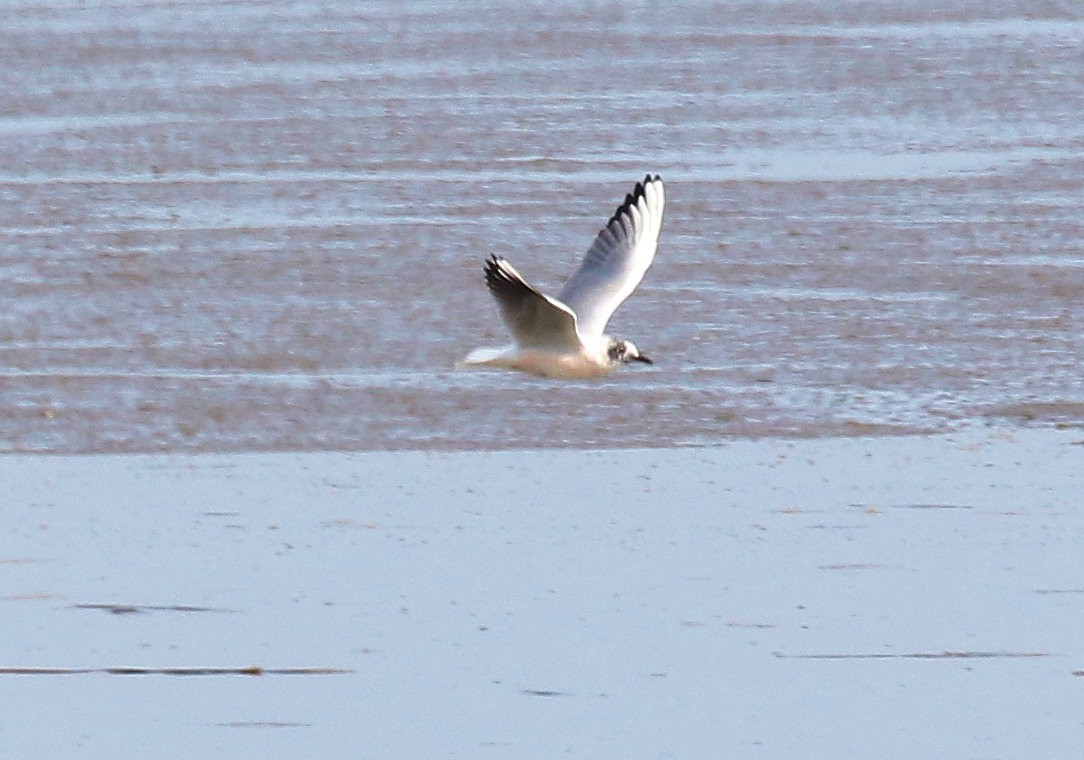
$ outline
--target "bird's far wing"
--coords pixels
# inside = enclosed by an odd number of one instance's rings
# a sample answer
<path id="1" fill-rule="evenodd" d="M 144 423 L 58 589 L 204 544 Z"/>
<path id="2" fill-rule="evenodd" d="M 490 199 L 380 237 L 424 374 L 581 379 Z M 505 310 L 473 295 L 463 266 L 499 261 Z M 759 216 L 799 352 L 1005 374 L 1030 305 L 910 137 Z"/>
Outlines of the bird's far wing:
<path id="1" fill-rule="evenodd" d="M 486 284 L 498 302 L 503 320 L 514 336 L 516 344 L 522 348 L 576 351 L 581 345 L 577 329 L 576 316 L 566 305 L 541 293 L 529 285 L 519 273 L 505 260 L 498 256 L 491 256 L 486 263 L 485 270 Z"/>
<path id="2" fill-rule="evenodd" d="M 663 182 L 659 176 L 647 175 L 624 200 L 590 246 L 579 268 L 560 293 L 558 299 L 569 306 L 577 316 L 579 329 L 583 335 L 601 335 L 614 311 L 627 299 L 643 279 L 655 256 L 663 218 L 665 199 Z"/>

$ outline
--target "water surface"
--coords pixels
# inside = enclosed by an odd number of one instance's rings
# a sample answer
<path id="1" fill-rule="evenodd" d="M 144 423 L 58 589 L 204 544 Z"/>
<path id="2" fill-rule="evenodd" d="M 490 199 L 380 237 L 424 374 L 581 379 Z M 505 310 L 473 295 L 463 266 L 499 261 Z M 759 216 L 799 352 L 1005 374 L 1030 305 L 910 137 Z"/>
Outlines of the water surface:
<path id="1" fill-rule="evenodd" d="M 712 443 L 735 437 L 934 431 L 995 421 L 1084 424 L 1084 221 L 1084 58 L 1084 11 L 1065 3 L 1037 3 L 1022 17 L 1014 3 L 743 2 L 716 8 L 706 4 L 298 2 L 280 3 L 34 3 L 8 7 L 0 34 L 0 298 L 0 452 L 662 445 Z M 539 286 L 556 291 L 631 183 L 650 170 L 667 179 L 669 205 L 657 265 L 610 325 L 658 360 L 599 382 L 555 382 L 504 374 L 454 372 L 453 363 L 473 347 L 506 341 L 480 272 L 488 253 L 502 253 Z"/>

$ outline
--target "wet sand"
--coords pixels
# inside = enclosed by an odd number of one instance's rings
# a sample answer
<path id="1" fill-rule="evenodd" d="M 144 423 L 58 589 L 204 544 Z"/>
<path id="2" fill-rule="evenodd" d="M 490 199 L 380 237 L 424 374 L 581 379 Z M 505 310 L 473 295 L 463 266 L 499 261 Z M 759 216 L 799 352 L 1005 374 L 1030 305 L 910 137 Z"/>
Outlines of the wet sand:
<path id="1" fill-rule="evenodd" d="M 969 3 L 744 2 L 724 10 L 705 3 L 494 3 L 481 15 L 470 3 L 299 1 L 285 3 L 39 2 L 8 7 L 0 33 L 4 104 L 0 132 L 0 452 L 446 449 L 712 444 L 738 437 L 944 431 L 985 424 L 1084 424 L 1084 276 L 1080 200 L 1084 195 L 1084 10 L 1073 3 Z M 669 204 L 658 263 L 610 327 L 659 361 L 604 383 L 553 386 L 517 377 L 458 375 L 450 368 L 472 348 L 505 339 L 479 271 L 487 254 L 502 253 L 537 284 L 556 291 L 631 183 L 650 170 L 667 179 Z"/>
<path id="2" fill-rule="evenodd" d="M 577 451 L 233 454 L 185 456 L 0 457 L 6 507 L 0 513 L 3 659 L 0 663 L 0 741 L 8 758 L 283 757 L 648 757 L 1019 758 L 1074 759 L 1084 743 L 1083 513 L 1079 507 L 1084 441 L 1073 431 L 1023 430 L 922 437 L 739 442 L 713 448 Z"/>

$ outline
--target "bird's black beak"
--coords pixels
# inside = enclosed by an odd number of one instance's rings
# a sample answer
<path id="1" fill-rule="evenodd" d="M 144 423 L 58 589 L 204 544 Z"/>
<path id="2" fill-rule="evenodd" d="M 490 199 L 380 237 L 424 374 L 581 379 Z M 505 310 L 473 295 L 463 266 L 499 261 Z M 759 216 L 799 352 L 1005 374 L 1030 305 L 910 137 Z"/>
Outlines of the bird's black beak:
<path id="1" fill-rule="evenodd" d="M 653 365 L 654 361 L 647 356 L 640 354 L 633 358 L 634 361 L 638 361 L 649 365 Z"/>

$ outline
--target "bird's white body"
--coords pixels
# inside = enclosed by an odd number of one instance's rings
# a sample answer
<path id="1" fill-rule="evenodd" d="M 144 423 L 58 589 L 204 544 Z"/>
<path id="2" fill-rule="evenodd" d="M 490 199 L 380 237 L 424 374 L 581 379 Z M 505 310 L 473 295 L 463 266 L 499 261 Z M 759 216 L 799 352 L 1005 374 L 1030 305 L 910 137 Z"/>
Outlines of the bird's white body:
<path id="1" fill-rule="evenodd" d="M 626 198 L 592 243 L 581 265 L 556 298 L 535 289 L 504 259 L 494 255 L 485 264 L 486 283 L 500 306 L 502 318 L 515 337 L 515 344 L 500 348 L 479 348 L 469 353 L 459 366 L 512 369 L 547 377 L 567 379 L 600 377 L 631 361 L 652 362 L 629 341 L 612 338 L 603 332 L 612 314 L 637 287 L 654 259 L 660 234 L 665 202 L 663 183 L 658 176 L 647 175 Z"/>
<path id="2" fill-rule="evenodd" d="M 592 378 L 606 376 L 619 365 L 610 360 L 607 351 L 609 338 L 604 336 L 587 342 L 598 344 L 591 346 L 585 344 L 579 351 L 558 352 L 551 350 L 532 348 L 521 348 L 514 344 L 499 348 L 479 348 L 470 352 L 461 364 L 466 367 L 489 367 L 521 371 L 540 376 L 561 379 Z"/>

